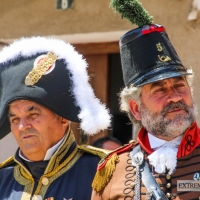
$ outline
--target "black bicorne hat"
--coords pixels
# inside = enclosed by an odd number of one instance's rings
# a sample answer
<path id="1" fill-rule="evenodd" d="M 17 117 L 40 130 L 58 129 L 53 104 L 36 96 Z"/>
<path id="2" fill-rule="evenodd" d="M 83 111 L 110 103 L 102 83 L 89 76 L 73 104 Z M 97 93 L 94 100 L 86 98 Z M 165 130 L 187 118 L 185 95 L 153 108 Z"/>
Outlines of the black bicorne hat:
<path id="1" fill-rule="evenodd" d="M 128 32 L 120 38 L 120 51 L 124 82 L 126 86 L 130 86 L 131 84 L 136 87 L 140 86 L 157 81 L 169 78 L 191 74 L 187 70 L 183 65 L 176 52 L 163 26 L 155 24 L 147 25 L 141 28 L 137 28 L 132 30 Z"/>
<path id="2" fill-rule="evenodd" d="M 110 116 L 108 111 L 102 103 L 96 98 L 88 81 L 87 64 L 80 54 L 76 51 L 73 46 L 61 40 L 51 38 L 39 37 L 33 37 L 29 38 L 24 38 L 15 42 L 9 46 L 4 48 L 0 53 L 0 135 L 0 139 L 10 132 L 10 125 L 7 118 L 9 104 L 13 101 L 23 99 L 33 101 L 44 106 L 59 115 L 73 122 L 80 122 L 80 126 L 86 133 L 91 135 L 96 133 L 101 130 L 106 129 L 110 123 Z"/>

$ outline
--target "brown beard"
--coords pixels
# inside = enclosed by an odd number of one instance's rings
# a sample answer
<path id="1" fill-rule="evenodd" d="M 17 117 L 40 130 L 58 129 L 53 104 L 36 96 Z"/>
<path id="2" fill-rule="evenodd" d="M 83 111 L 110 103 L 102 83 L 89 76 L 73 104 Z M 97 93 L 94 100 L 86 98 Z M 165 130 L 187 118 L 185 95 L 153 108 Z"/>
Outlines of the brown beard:
<path id="1" fill-rule="evenodd" d="M 142 118 L 141 120 L 142 124 L 147 130 L 147 131 L 156 136 L 161 136 L 171 138 L 175 138 L 180 135 L 184 133 L 187 128 L 193 123 L 196 117 L 197 110 L 194 102 L 192 107 L 187 106 L 187 105 L 180 101 L 176 103 L 170 103 L 164 107 L 162 111 L 159 113 L 151 113 L 145 106 L 141 101 L 140 106 L 140 110 Z M 185 110 L 186 114 L 185 115 L 181 114 L 179 114 L 175 115 L 174 119 L 166 119 L 165 117 L 167 113 L 174 110 L 175 109 L 181 109 Z"/>

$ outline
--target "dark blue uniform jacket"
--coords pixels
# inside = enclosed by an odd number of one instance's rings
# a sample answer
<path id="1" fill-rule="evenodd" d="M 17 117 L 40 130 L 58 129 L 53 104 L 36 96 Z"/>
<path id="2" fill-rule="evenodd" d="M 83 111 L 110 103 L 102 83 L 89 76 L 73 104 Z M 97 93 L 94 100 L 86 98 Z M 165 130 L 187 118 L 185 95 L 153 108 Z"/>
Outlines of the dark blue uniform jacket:
<path id="1" fill-rule="evenodd" d="M 90 200 L 92 190 L 91 186 L 99 160 L 105 155 L 105 151 L 101 151 L 95 148 L 88 146 L 83 147 L 77 146 L 74 140 L 73 133 L 69 133 L 66 137 L 62 144 L 49 161 L 29 162 L 25 161 L 19 157 L 19 150 L 17 150 L 15 157 L 10 159 L 6 162 L 1 164 L 0 175 L 0 200 L 19 200 L 23 199 L 32 200 L 42 200 L 46 199 L 57 200 Z"/>

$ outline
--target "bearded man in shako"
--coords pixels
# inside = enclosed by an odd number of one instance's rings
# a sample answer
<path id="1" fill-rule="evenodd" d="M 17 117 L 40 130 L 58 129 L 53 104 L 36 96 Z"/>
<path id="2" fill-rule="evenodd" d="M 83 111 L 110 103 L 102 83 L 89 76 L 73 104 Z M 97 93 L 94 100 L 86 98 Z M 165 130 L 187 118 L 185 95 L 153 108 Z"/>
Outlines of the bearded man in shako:
<path id="1" fill-rule="evenodd" d="M 165 29 L 162 25 L 152 24 L 152 18 L 137 0 L 112 0 L 111 5 L 126 18 L 130 19 L 131 23 L 136 23 L 139 27 L 135 29 L 131 30 L 121 37 L 120 42 L 120 51 L 125 88 L 120 92 L 120 107 L 122 111 L 127 113 L 133 124 L 139 124 L 141 128 L 138 134 L 137 141 L 124 146 L 106 156 L 99 164 L 98 169 L 93 184 L 93 191 L 92 200 L 106 199 L 115 200 L 129 199 L 140 200 L 162 200 L 172 199 L 176 200 L 200 199 L 199 177 L 200 171 L 200 130 L 195 120 L 197 111 L 192 96 L 191 78 L 192 72 L 183 65 L 170 41 Z"/>

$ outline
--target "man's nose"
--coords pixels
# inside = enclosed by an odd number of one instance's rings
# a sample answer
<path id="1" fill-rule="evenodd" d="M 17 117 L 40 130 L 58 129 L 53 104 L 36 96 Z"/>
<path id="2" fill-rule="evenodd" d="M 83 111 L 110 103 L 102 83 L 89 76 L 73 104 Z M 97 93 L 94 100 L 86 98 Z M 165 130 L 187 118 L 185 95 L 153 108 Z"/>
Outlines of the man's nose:
<path id="1" fill-rule="evenodd" d="M 19 130 L 22 130 L 20 131 L 25 130 L 28 128 L 31 128 L 31 124 L 29 120 L 26 118 L 21 118 L 20 121 L 19 126 Z"/>
<path id="2" fill-rule="evenodd" d="M 171 87 L 168 92 L 168 103 L 173 102 L 178 102 L 182 100 L 182 98 L 181 94 L 177 92 L 177 90 L 173 87 Z"/>

